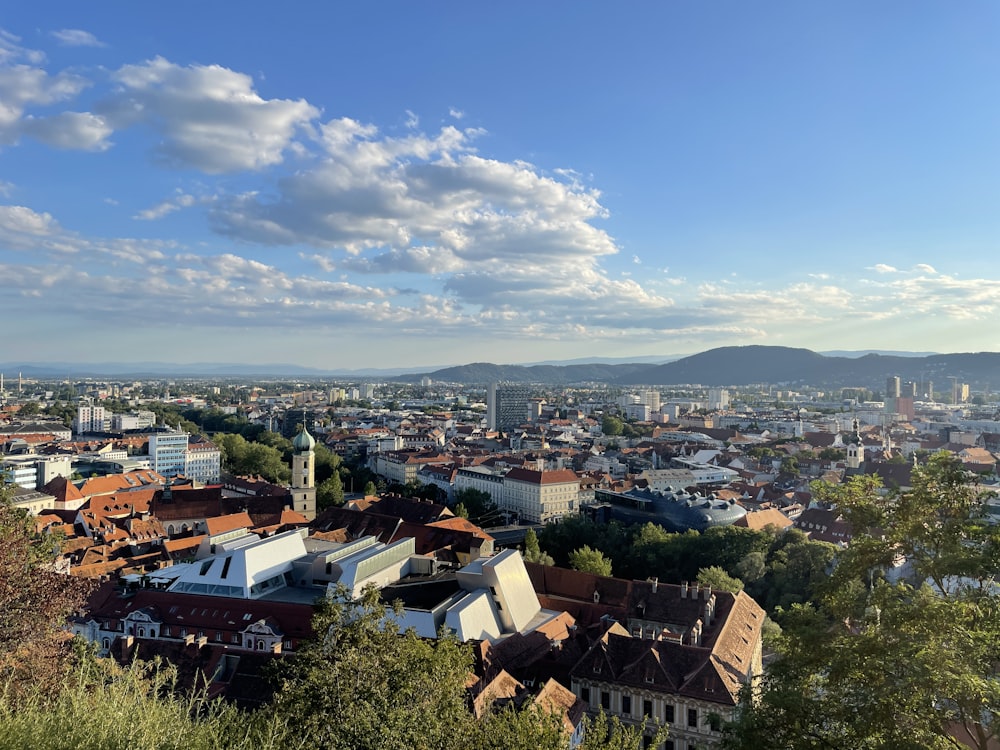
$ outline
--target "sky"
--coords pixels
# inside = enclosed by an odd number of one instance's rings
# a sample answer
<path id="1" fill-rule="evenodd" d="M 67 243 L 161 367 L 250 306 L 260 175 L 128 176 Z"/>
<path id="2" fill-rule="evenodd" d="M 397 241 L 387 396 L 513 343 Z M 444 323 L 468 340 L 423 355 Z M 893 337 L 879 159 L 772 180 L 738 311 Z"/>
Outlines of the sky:
<path id="1" fill-rule="evenodd" d="M 732 345 L 763 344 L 826 350 L 1000 351 L 1000 4 L 993 2 L 688 2 L 416 2 L 242 3 L 28 2 L 7 0 L 0 28 L 0 362 L 288 363 L 325 369 L 440 366 L 480 361 L 512 363 L 592 357 L 665 357 Z"/>

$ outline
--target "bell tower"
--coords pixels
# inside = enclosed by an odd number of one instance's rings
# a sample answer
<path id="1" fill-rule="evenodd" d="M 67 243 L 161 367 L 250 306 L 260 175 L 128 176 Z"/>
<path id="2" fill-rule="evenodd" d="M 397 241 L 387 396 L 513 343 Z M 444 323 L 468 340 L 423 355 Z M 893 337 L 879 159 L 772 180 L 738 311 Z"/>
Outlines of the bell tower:
<path id="1" fill-rule="evenodd" d="M 292 471 L 291 484 L 292 510 L 300 513 L 312 522 L 316 516 L 315 459 L 314 449 L 316 441 L 309 433 L 305 427 L 293 439 Z"/>

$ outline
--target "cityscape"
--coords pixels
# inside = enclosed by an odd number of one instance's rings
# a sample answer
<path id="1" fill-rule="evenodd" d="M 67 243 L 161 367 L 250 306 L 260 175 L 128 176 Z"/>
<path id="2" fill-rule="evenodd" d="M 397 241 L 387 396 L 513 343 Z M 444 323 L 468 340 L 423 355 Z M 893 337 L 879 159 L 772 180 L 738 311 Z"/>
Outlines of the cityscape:
<path id="1" fill-rule="evenodd" d="M 61 0 L 39 7 L 15 1 L 0 26 L 0 747 L 397 750 L 997 750 L 1000 746 L 1000 265 L 996 194 L 1000 12 L 991 3 L 650 3 L 631 5 L 340 3 L 288 9 L 265 3 L 86 6 Z"/>

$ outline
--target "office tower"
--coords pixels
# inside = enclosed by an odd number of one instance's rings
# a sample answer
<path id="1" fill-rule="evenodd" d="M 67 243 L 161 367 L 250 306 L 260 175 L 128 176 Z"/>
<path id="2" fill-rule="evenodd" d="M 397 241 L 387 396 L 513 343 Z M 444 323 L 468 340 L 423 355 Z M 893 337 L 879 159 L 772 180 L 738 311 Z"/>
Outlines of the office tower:
<path id="1" fill-rule="evenodd" d="M 887 380 L 885 397 L 886 399 L 893 398 L 899 398 L 901 395 L 901 380 L 899 376 L 890 376 Z"/>
<path id="2" fill-rule="evenodd" d="M 515 384 L 507 384 L 491 383 L 488 389 L 487 396 L 487 429 L 503 432 L 510 432 L 525 422 L 529 420 L 531 391 L 527 386 Z"/>

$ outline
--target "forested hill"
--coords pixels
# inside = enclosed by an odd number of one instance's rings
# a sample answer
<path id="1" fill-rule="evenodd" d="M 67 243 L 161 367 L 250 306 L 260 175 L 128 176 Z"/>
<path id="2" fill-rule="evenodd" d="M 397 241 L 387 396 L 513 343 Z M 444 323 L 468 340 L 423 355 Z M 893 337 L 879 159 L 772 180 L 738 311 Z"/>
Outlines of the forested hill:
<path id="1" fill-rule="evenodd" d="M 405 381 L 416 382 L 426 375 L 437 381 L 464 383 L 514 382 L 548 384 L 567 384 L 592 382 L 619 385 L 665 385 L 695 383 L 710 386 L 733 386 L 760 383 L 825 386 L 857 386 L 883 391 L 887 377 L 897 375 L 904 381 L 933 381 L 937 391 L 946 390 L 951 376 L 978 389 L 1000 387 L 1000 354 L 990 352 L 934 355 L 918 357 L 872 354 L 856 358 L 823 355 L 807 349 L 770 346 L 743 346 L 718 348 L 660 365 L 639 363 L 623 364 L 590 364 L 522 366 L 476 363 L 401 377 Z"/>
<path id="2" fill-rule="evenodd" d="M 645 382 L 641 374 L 658 366 L 646 363 L 612 364 L 591 363 L 587 364 L 522 366 L 518 365 L 500 365 L 489 363 L 473 363 L 439 370 L 433 372 L 403 376 L 399 379 L 408 382 L 417 382 L 426 375 L 437 381 L 461 383 L 484 383 L 496 382 L 560 384 L 592 382 L 611 383 L 620 378 L 635 377 L 637 382 Z"/>

